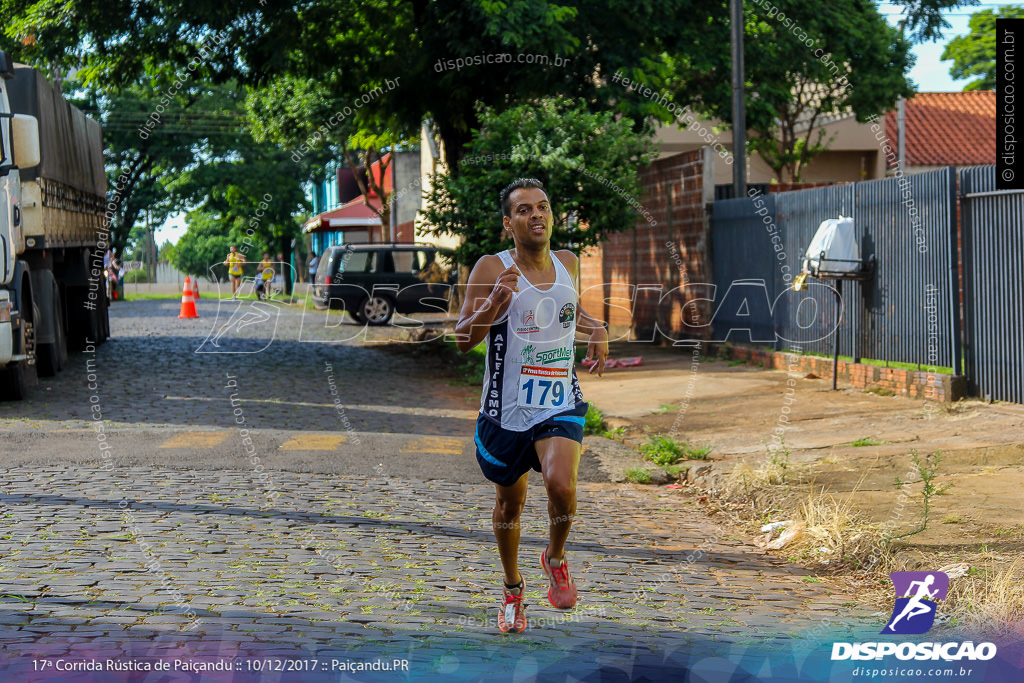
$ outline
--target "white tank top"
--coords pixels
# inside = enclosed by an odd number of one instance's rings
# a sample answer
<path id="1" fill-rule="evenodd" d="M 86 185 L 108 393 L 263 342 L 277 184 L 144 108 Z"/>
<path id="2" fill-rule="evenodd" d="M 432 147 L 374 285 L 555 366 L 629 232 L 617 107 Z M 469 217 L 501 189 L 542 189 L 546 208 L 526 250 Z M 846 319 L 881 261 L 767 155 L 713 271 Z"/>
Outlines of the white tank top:
<path id="1" fill-rule="evenodd" d="M 524 277 L 519 277 L 518 292 L 513 292 L 506 315 L 493 323 L 486 338 L 487 360 L 480 412 L 488 419 L 510 431 L 524 431 L 553 416 L 572 409 L 584 400 L 574 371 L 574 343 L 577 317 L 578 297 L 573 280 L 561 261 L 551 253 L 557 279 L 549 289 L 539 290 Z M 514 262 L 509 250 L 498 253 L 504 267 L 508 269 Z"/>

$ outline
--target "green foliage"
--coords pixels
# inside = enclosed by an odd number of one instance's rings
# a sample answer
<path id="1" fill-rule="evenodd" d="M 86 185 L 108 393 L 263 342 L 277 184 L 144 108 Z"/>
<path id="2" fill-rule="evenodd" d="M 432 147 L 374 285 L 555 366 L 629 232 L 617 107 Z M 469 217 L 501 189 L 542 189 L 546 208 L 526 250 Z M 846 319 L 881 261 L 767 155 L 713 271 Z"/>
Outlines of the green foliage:
<path id="1" fill-rule="evenodd" d="M 664 470 L 670 477 L 678 479 L 682 475 L 687 472 L 690 466 L 689 464 L 677 464 L 665 466 Z"/>
<path id="2" fill-rule="evenodd" d="M 147 272 L 143 269 L 142 269 L 128 271 L 124 276 L 124 283 L 127 284 L 148 283 L 148 279 Z"/>
<path id="3" fill-rule="evenodd" d="M 767 474 L 768 483 L 784 483 L 789 475 L 791 450 L 786 444 L 783 438 L 779 437 L 777 446 L 764 441 L 766 453 L 768 457 L 765 469 Z"/>
<path id="4" fill-rule="evenodd" d="M 863 437 L 851 442 L 851 447 L 865 447 L 881 445 L 885 443 L 885 441 L 879 440 L 872 437 Z"/>
<path id="5" fill-rule="evenodd" d="M 942 37 L 942 31 L 950 26 L 941 15 L 942 11 L 975 4 L 977 0 L 892 0 L 892 4 L 901 8 L 904 13 L 898 24 L 899 30 L 916 43 L 936 40 Z"/>
<path id="6" fill-rule="evenodd" d="M 902 538 L 923 532 L 928 525 L 931 506 L 931 499 L 935 496 L 944 494 L 953 484 L 949 483 L 941 487 L 936 486 L 934 482 L 942 461 L 941 452 L 927 455 L 923 461 L 916 450 L 911 450 L 911 462 L 921 478 L 922 484 L 921 496 L 922 500 L 922 517 L 920 525 L 914 529 L 899 535 L 893 535 L 892 539 Z"/>
<path id="7" fill-rule="evenodd" d="M 1024 5 L 1008 5 L 995 10 L 987 9 L 972 14 L 969 21 L 969 31 L 967 35 L 955 37 L 947 44 L 941 56 L 941 60 L 952 60 L 950 75 L 956 80 L 977 77 L 963 87 L 964 91 L 993 90 L 996 84 L 997 55 L 996 48 L 996 18 L 1024 18 Z"/>
<path id="8" fill-rule="evenodd" d="M 330 0 L 298 6 L 288 0 L 216 3 L 162 0 L 112 4 L 95 0 L 1 1 L 0 28 L 15 59 L 55 74 L 74 74 L 64 90 L 81 94 L 104 123 L 109 178 L 124 178 L 114 222 L 114 245 L 121 251 L 143 210 L 151 210 L 156 224 L 177 211 L 195 209 L 195 189 L 211 178 L 252 170 L 252 176 L 207 209 L 233 227 L 242 208 L 272 185 L 277 215 L 259 228 L 287 254 L 292 228 L 283 216 L 300 209 L 294 190 L 346 146 L 353 156 L 396 149 L 416 138 L 425 120 L 456 176 L 485 112 L 499 113 L 535 103 L 559 94 L 588 112 L 614 111 L 621 118 L 601 124 L 575 116 L 590 130 L 581 141 L 570 119 L 561 137 L 536 136 L 514 142 L 525 153 L 543 153 L 539 168 L 521 164 L 496 170 L 479 199 L 490 211 L 467 207 L 471 217 L 456 216 L 455 205 L 437 204 L 450 218 L 434 226 L 457 234 L 471 224 L 461 261 L 492 250 L 497 237 L 495 190 L 512 175 L 544 175 L 564 216 L 576 207 L 593 234 L 571 234 L 575 226 L 560 224 L 556 245 L 581 246 L 598 241 L 604 232 L 630 227 L 633 216 L 620 195 L 588 188 L 593 179 L 565 174 L 562 152 L 636 196 L 635 182 L 624 171 L 643 161 L 639 153 L 624 155 L 619 130 L 674 118 L 665 106 L 610 82 L 617 71 L 684 105 L 730 120 L 728 5 L 724 0 L 640 0 L 597 4 L 575 0 L 560 3 L 441 0 L 430 2 Z M 813 127 L 801 138 L 793 124 L 853 108 L 860 119 L 891 106 L 898 94 L 908 94 L 906 41 L 885 26 L 873 4 L 850 0 L 828 4 L 781 0 L 775 4 L 832 53 L 834 62 L 849 71 L 853 89 L 816 91 L 814 83 L 832 85 L 835 77 L 786 26 L 748 5 L 747 78 L 758 96 L 748 100 L 752 145 L 771 157 L 776 124 L 785 141 L 773 158 L 794 177 L 818 146 Z M 944 25 L 939 10 L 961 4 L 955 0 L 899 0 L 907 10 L 905 26 L 912 39 L 935 39 Z M 289 167 L 256 143 L 287 144 L 286 157 L 313 132 L 320 132 L 325 144 Z M 509 60 L 453 68 L 454 59 L 503 54 Z M 161 123 L 145 138 L 135 131 L 161 105 Z M 343 121 L 323 131 L 333 114 L 352 109 Z M 510 152 L 509 140 L 491 140 L 490 149 Z M 545 55 L 547 64 L 516 60 L 523 55 Z M 609 151 L 588 144 L 596 139 L 613 147 Z M 461 199 L 461 188 L 451 187 L 447 197 Z M 587 199 L 572 206 L 573 194 Z"/>
<path id="9" fill-rule="evenodd" d="M 316 169 L 330 161 L 344 165 L 356 171 L 378 165 L 382 174 L 391 162 L 386 153 L 412 149 L 419 140 L 411 132 L 405 134 L 389 127 L 373 110 L 361 107 L 348 110 L 331 99 L 331 90 L 321 78 L 303 78 L 287 74 L 263 86 L 250 91 L 246 106 L 256 140 L 276 143 L 288 148 L 293 163 L 303 162 Z M 376 174 L 357 173 L 355 177 L 362 194 L 385 197 L 379 207 L 373 207 L 384 225 L 390 225 L 391 197 Z M 366 96 L 393 102 L 389 94 L 401 81 L 397 81 L 387 80 L 389 88 L 367 89 Z"/>
<path id="10" fill-rule="evenodd" d="M 603 413 L 592 403 L 590 403 L 585 417 L 584 428 L 584 435 L 599 435 L 603 433 L 605 428 Z"/>
<path id="11" fill-rule="evenodd" d="M 222 220 L 202 211 L 198 211 L 187 214 L 188 228 L 172 252 L 172 263 L 180 271 L 188 275 L 211 276 L 211 268 L 223 262 L 229 251 L 229 246 L 238 242 L 229 235 L 229 230 Z M 226 270 L 222 267 L 214 271 L 222 280 L 225 276 Z"/>
<path id="12" fill-rule="evenodd" d="M 171 257 L 171 254 L 174 248 L 174 246 L 169 240 L 164 242 L 159 246 L 158 253 L 158 261 L 169 261 Z"/>
<path id="13" fill-rule="evenodd" d="M 517 177 L 535 177 L 542 181 L 552 202 L 555 224 L 552 236 L 552 248 L 584 249 L 603 240 L 607 234 L 633 227 L 638 215 L 630 203 L 642 201 L 636 169 L 654 156 L 650 132 L 634 133 L 628 120 L 618 120 L 610 113 L 589 113 L 582 103 L 556 98 L 498 113 L 488 109 L 481 113 L 482 127 L 468 148 L 456 175 L 434 175 L 424 216 L 428 231 L 441 235 L 454 235 L 463 239 L 455 254 L 458 262 L 472 266 L 482 255 L 495 253 L 511 245 L 504 241 L 499 192 Z M 612 182 L 618 189 L 604 185 Z"/>
<path id="14" fill-rule="evenodd" d="M 692 446 L 665 435 L 648 436 L 648 442 L 640 446 L 640 452 L 644 458 L 655 464 L 662 466 L 674 465 L 681 460 L 695 459 L 706 460 L 711 451 L 710 446 L 700 447 Z"/>
<path id="15" fill-rule="evenodd" d="M 625 427 L 620 426 L 614 429 L 608 430 L 604 430 L 600 435 L 604 438 L 615 440 L 621 440 L 625 432 Z"/>
<path id="16" fill-rule="evenodd" d="M 651 473 L 649 469 L 641 467 L 632 467 L 626 469 L 624 473 L 626 480 L 633 483 L 646 484 L 650 483 L 651 479 Z"/>
<path id="17" fill-rule="evenodd" d="M 453 358 L 457 371 L 461 375 L 462 381 L 471 386 L 481 386 L 486 368 L 486 345 L 482 342 L 465 354 L 461 353 L 453 341 L 446 341 L 445 345 L 451 358 Z"/>
<path id="18" fill-rule="evenodd" d="M 892 108 L 899 96 L 909 96 L 912 91 L 906 75 L 913 63 L 909 41 L 890 25 L 873 4 L 852 0 L 844 0 L 823 5 L 796 0 L 780 0 L 774 3 L 800 31 L 796 32 L 758 6 L 748 6 L 746 17 L 747 50 L 745 68 L 750 91 L 757 94 L 747 101 L 746 116 L 751 135 L 750 149 L 758 152 L 783 182 L 799 181 L 808 162 L 826 149 L 831 141 L 818 126 L 824 118 L 842 115 L 852 110 L 861 121 Z M 727 99 L 713 101 L 711 111 L 732 120 L 731 101 Z M 728 74 L 728 52 L 720 51 L 726 61 L 717 71 L 723 75 Z M 807 37 L 815 42 L 810 48 L 806 43 Z"/>

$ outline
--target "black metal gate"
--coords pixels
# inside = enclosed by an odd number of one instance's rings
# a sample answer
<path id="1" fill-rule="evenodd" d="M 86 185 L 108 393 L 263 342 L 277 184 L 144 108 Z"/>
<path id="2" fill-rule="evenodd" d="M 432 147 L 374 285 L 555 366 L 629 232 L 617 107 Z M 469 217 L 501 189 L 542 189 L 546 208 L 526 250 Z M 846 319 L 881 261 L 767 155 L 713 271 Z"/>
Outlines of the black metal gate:
<path id="1" fill-rule="evenodd" d="M 960 186 L 964 296 L 965 368 L 970 394 L 992 399 L 1024 403 L 1024 231 L 1024 190 L 996 190 L 995 165 L 961 169 L 959 174 Z"/>
<path id="2" fill-rule="evenodd" d="M 954 244 L 955 173 L 951 167 L 921 174 L 843 185 L 718 201 L 713 205 L 712 234 L 716 291 L 715 339 L 762 343 L 774 339 L 773 347 L 831 354 L 833 334 L 839 334 L 839 353 L 859 358 L 952 368 L 959 353 L 958 317 L 955 313 L 957 283 Z M 874 255 L 878 268 L 867 282 L 847 282 L 841 287 L 843 314 L 839 329 L 834 331 L 835 299 L 828 287 L 837 286 L 834 281 L 810 279 L 811 289 L 799 297 L 785 292 L 799 271 L 802 254 L 822 221 L 842 215 L 853 217 L 863 260 Z M 770 312 L 728 301 L 738 282 L 765 283 L 773 306 Z"/>

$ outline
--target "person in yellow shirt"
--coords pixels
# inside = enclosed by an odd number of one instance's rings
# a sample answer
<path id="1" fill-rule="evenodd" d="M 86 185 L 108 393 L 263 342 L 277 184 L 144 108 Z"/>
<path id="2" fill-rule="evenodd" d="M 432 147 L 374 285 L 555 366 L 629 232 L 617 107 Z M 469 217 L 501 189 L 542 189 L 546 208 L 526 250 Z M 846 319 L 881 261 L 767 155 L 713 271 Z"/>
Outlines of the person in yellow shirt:
<path id="1" fill-rule="evenodd" d="M 241 253 L 237 252 L 235 245 L 231 245 L 227 257 L 224 262 L 228 269 L 232 290 L 232 296 L 233 300 L 237 300 L 237 291 L 240 285 L 243 272 L 242 268 L 246 261 L 245 257 Z"/>
<path id="2" fill-rule="evenodd" d="M 255 279 L 255 288 L 258 299 L 262 299 L 263 295 L 267 294 L 267 284 L 273 277 L 275 273 L 270 258 L 269 253 L 264 253 L 262 259 L 258 264 Z"/>

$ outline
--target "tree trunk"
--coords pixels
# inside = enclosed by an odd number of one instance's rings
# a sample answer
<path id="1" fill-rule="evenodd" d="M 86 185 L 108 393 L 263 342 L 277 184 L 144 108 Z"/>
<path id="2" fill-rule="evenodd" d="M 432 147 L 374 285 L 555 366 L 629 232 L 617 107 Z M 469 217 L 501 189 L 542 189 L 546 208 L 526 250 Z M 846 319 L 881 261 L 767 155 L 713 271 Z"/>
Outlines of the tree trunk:
<path id="1" fill-rule="evenodd" d="M 444 155 L 449 171 L 453 176 L 458 174 L 458 163 L 464 155 L 464 148 L 471 140 L 471 135 L 469 131 L 464 131 L 454 126 L 439 123 L 438 126 L 440 130 L 444 146 Z"/>
<path id="2" fill-rule="evenodd" d="M 283 282 L 285 294 L 290 297 L 293 291 L 292 282 L 293 272 L 290 266 L 292 253 L 291 238 L 287 236 L 281 236 L 281 253 L 283 257 L 284 263 L 282 267 Z"/>

